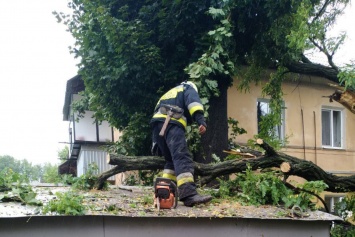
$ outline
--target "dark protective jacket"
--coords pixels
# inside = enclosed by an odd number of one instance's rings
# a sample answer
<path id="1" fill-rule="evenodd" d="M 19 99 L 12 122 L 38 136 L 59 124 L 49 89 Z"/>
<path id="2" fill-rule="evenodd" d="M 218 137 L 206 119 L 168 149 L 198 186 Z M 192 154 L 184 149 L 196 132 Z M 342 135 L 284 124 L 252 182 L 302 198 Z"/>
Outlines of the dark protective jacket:
<path id="1" fill-rule="evenodd" d="M 164 122 L 167 116 L 166 114 L 161 113 L 160 108 L 162 104 L 169 105 L 177 106 L 185 111 L 182 117 L 178 119 L 174 118 L 171 118 L 170 123 L 176 124 L 183 127 L 185 129 L 187 125 L 191 123 L 193 119 L 195 121 L 200 125 L 207 127 L 203 114 L 204 110 L 199 96 L 197 92 L 190 85 L 186 84 L 180 85 L 175 87 L 170 90 L 163 95 L 160 99 L 155 107 L 153 117 L 151 121 L 151 124 L 158 121 Z"/>

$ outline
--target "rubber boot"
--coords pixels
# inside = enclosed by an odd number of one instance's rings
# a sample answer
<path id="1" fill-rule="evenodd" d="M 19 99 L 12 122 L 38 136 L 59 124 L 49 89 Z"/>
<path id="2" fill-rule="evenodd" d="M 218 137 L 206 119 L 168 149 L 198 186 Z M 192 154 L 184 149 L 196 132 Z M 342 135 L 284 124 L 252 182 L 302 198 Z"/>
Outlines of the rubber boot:
<path id="1" fill-rule="evenodd" d="M 184 205 L 188 207 L 193 207 L 194 205 L 207 203 L 208 202 L 212 200 L 212 197 L 208 195 L 202 195 L 196 194 L 196 195 L 188 197 L 183 200 Z"/>
<path id="2" fill-rule="evenodd" d="M 191 207 L 197 204 L 207 203 L 208 202 L 212 200 L 212 198 L 211 196 L 207 196 L 199 195 L 196 190 L 196 186 L 195 183 L 189 182 L 190 183 L 185 183 L 182 185 L 178 187 L 180 200 L 181 201 L 183 202 L 185 206 Z"/>

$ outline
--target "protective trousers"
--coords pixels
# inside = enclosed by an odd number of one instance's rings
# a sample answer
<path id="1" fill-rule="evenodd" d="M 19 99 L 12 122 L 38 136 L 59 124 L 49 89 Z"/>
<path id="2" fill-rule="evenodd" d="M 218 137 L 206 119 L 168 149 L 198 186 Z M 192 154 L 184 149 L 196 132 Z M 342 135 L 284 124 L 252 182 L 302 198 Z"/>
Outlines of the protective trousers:
<path id="1" fill-rule="evenodd" d="M 156 141 L 166 161 L 164 168 L 164 172 L 163 177 L 177 180 L 177 184 L 179 193 L 179 199 L 182 200 L 187 197 L 189 197 L 197 194 L 196 187 L 193 176 L 194 172 L 194 164 L 188 149 L 185 136 L 185 132 L 184 128 L 174 124 L 169 124 L 167 128 L 164 137 L 158 135 L 163 125 L 163 122 L 155 122 L 153 126 L 153 141 Z"/>

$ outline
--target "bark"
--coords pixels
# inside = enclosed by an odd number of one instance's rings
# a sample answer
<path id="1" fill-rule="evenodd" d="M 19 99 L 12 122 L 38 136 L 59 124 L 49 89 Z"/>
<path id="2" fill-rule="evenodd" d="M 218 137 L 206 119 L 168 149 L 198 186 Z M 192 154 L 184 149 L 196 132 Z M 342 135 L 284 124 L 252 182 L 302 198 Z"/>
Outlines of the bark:
<path id="1" fill-rule="evenodd" d="M 224 150 L 228 149 L 228 134 L 227 101 L 227 92 L 230 85 L 230 78 L 225 78 L 221 77 L 216 79 L 218 82 L 220 94 L 217 98 L 214 96 L 210 98 L 209 104 L 210 106 L 208 110 L 209 114 L 207 124 L 207 130 L 205 134 L 201 138 L 201 146 L 202 150 L 194 155 L 195 161 L 201 163 L 207 164 L 212 162 L 212 154 L 216 154 L 222 161 L 226 155 L 223 151 Z"/>
<path id="2" fill-rule="evenodd" d="M 330 96 L 329 96 L 331 103 L 333 100 L 341 104 L 351 112 L 355 114 L 355 94 L 354 92 L 349 90 L 345 90 L 341 91 L 342 90 L 337 90 Z"/>
<path id="3" fill-rule="evenodd" d="M 257 144 L 265 150 L 265 154 L 255 158 L 228 160 L 220 163 L 212 164 L 205 164 L 194 162 L 195 174 L 199 176 L 200 178 L 197 183 L 201 186 L 208 184 L 216 178 L 222 176 L 245 171 L 249 165 L 253 170 L 271 168 L 279 168 L 286 161 L 292 168 L 284 174 L 287 176 L 292 175 L 301 177 L 309 181 L 317 181 L 322 180 L 329 186 L 325 191 L 336 192 L 342 192 L 355 191 L 355 176 L 337 176 L 326 172 L 312 162 L 296 158 L 276 151 L 267 144 L 259 140 Z M 152 170 L 163 169 L 165 162 L 164 157 L 150 156 L 132 156 L 128 157 L 123 155 L 109 154 L 108 163 L 117 166 L 103 173 L 99 176 L 95 186 L 96 189 L 102 189 L 105 181 L 110 177 L 121 172 L 133 170 Z"/>
<path id="4" fill-rule="evenodd" d="M 333 68 L 334 67 L 329 67 L 319 64 L 311 63 L 297 62 L 293 62 L 285 66 L 291 71 L 291 72 L 304 74 L 327 78 L 328 79 L 336 83 L 339 83 L 339 80 L 337 76 L 339 72 L 338 70 Z"/>
<path id="5" fill-rule="evenodd" d="M 120 155 L 111 154 L 107 156 L 107 163 L 113 165 L 117 165 L 111 169 L 100 174 L 93 188 L 101 190 L 104 186 L 104 182 L 110 177 L 116 174 L 127 171 L 136 170 L 154 170 L 163 169 L 166 160 L 162 157 L 152 156 L 145 156 L 129 157 Z"/>

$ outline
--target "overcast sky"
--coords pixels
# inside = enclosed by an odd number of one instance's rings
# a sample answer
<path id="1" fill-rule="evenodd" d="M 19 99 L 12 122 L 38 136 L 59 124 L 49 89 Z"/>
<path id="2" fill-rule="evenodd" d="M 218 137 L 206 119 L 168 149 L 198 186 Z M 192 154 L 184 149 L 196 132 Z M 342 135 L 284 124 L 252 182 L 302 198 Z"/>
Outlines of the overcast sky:
<path id="1" fill-rule="evenodd" d="M 57 152 L 64 147 L 64 142 L 68 142 L 68 123 L 63 121 L 62 111 L 64 100 L 66 81 L 76 75 L 77 70 L 76 62 L 69 53 L 68 46 L 72 45 L 73 40 L 64 25 L 57 23 L 52 11 L 63 11 L 68 12 L 67 0 L 10 0 L 1 2 L 0 7 L 0 143 L 0 156 L 9 155 L 19 160 L 26 159 L 34 164 L 38 164 L 46 162 L 57 163 Z M 354 8 L 341 19 L 338 29 L 348 31 L 349 39 L 340 53 L 340 58 L 345 59 L 355 58 L 355 13 Z"/>
<path id="2" fill-rule="evenodd" d="M 10 1 L 2 1 L 0 5 L 0 137 L 0 155 L 9 155 L 17 159 L 26 159 L 35 164 L 47 162 L 57 163 L 57 152 L 65 146 L 61 142 L 68 142 L 68 124 L 62 121 L 62 111 L 64 100 L 66 81 L 76 75 L 77 70 L 76 63 L 69 51 L 68 46 L 72 45 L 73 40 L 63 24 L 58 24 L 52 11 L 68 11 L 66 0 L 12 0 Z"/>
<path id="3" fill-rule="evenodd" d="M 345 11 L 345 14 L 341 16 L 338 20 L 336 25 L 335 28 L 330 31 L 331 36 L 336 36 L 337 34 L 338 33 L 343 31 L 347 33 L 347 38 L 344 45 L 343 44 L 334 57 L 334 61 L 337 63 L 338 62 L 347 63 L 351 60 L 355 60 L 355 24 L 354 26 L 355 20 L 355 8 L 353 5 L 349 5 Z"/>

